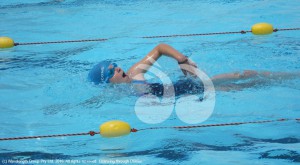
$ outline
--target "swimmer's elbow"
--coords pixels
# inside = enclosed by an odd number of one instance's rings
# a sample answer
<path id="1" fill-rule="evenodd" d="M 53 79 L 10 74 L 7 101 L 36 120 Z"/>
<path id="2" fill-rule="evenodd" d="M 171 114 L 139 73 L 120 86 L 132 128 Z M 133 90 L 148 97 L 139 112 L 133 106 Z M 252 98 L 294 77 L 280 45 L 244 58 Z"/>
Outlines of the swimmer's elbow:
<path id="1" fill-rule="evenodd" d="M 166 49 L 166 47 L 171 47 L 169 45 L 164 43 L 162 43 L 158 44 L 155 48 L 160 52 L 164 52 L 162 51 Z"/>

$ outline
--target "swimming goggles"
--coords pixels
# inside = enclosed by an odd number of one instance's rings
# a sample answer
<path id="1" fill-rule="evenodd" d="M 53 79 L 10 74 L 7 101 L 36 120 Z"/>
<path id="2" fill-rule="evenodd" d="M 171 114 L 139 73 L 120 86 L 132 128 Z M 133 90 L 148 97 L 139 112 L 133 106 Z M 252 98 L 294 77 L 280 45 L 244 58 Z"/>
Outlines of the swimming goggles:
<path id="1" fill-rule="evenodd" d="M 108 75 L 109 79 L 113 77 L 115 72 L 115 67 L 116 69 L 117 65 L 116 63 L 112 63 L 110 64 L 114 67 L 110 68 L 112 66 L 109 66 L 108 71 Z"/>

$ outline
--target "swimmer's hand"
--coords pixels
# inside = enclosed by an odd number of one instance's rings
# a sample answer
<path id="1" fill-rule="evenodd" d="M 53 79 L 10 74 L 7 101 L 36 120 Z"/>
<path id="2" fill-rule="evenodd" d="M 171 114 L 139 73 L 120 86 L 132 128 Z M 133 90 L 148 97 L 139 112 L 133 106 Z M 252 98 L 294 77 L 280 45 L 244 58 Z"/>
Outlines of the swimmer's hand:
<path id="1" fill-rule="evenodd" d="M 179 64 L 182 71 L 185 76 L 189 75 L 188 74 L 192 76 L 196 76 L 196 74 L 195 69 L 198 68 L 196 64 L 197 63 L 195 63 L 187 57 L 186 58 L 184 61 L 180 62 L 177 63 Z"/>

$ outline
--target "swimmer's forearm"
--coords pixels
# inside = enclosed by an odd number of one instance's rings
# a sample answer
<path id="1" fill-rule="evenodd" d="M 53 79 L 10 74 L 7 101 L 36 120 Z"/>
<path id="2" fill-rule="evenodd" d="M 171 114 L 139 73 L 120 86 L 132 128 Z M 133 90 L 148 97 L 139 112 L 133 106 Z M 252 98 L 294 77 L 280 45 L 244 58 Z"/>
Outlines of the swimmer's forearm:
<path id="1" fill-rule="evenodd" d="M 160 44 L 156 47 L 158 52 L 160 56 L 163 55 L 165 55 L 172 58 L 176 59 L 178 62 L 182 62 L 182 61 L 186 60 L 186 56 L 185 56 L 181 53 L 172 47 L 166 44 Z"/>
<path id="2" fill-rule="evenodd" d="M 217 75 L 211 78 L 211 80 L 215 83 L 222 83 L 232 80 L 237 80 L 241 78 L 241 77 L 240 73 L 236 72 L 237 73 L 229 73 Z"/>

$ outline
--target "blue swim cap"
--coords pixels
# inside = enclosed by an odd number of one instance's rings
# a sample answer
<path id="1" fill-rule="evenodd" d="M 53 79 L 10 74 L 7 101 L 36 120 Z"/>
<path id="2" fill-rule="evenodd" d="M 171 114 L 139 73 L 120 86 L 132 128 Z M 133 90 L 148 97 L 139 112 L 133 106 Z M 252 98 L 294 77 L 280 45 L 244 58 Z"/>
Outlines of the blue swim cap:
<path id="1" fill-rule="evenodd" d="M 109 79 L 114 76 L 114 68 L 117 67 L 117 65 L 116 64 L 111 62 L 112 61 L 102 61 L 93 67 L 91 71 L 90 71 L 88 75 L 88 79 L 93 82 L 97 85 L 100 83 L 105 83 L 103 82 L 109 83 Z M 109 67 L 112 63 L 113 67 L 113 68 L 109 68 Z"/>

